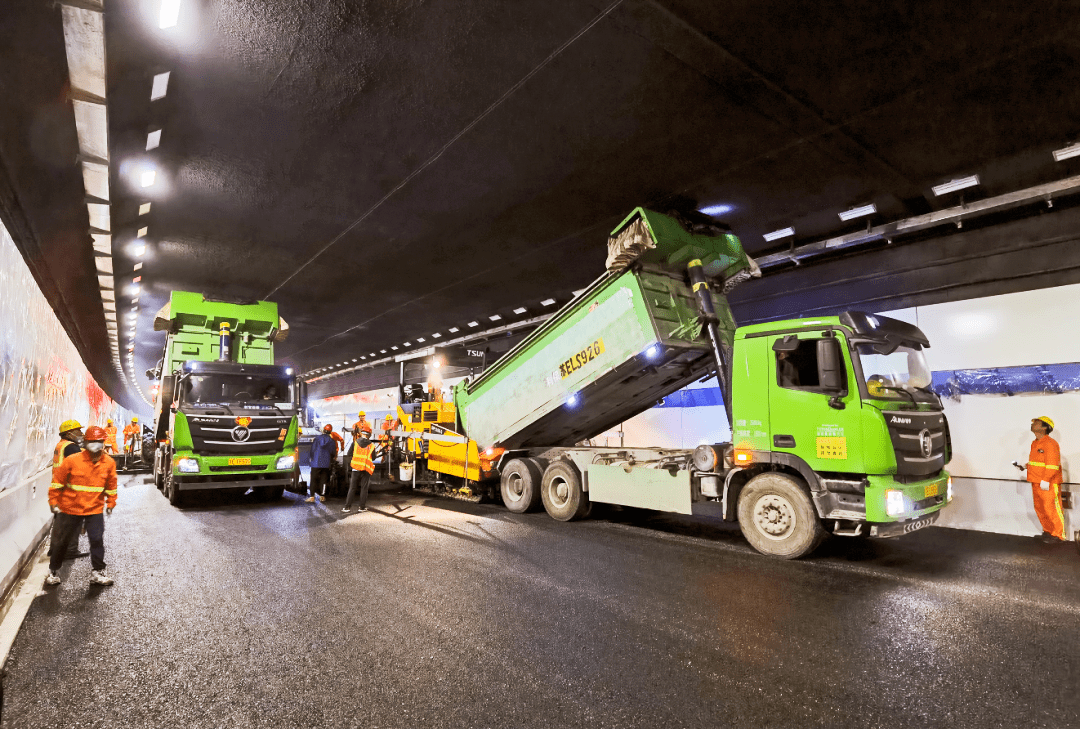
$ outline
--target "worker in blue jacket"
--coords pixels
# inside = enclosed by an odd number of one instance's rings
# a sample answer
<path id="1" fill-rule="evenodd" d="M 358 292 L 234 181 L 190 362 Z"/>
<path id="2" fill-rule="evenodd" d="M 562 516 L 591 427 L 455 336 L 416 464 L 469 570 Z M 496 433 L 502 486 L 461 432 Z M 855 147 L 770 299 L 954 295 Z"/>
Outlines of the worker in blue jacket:
<path id="1" fill-rule="evenodd" d="M 305 503 L 318 503 L 321 495 L 325 501 L 325 487 L 329 479 L 330 471 L 336 459 L 338 448 L 336 441 L 331 435 L 332 425 L 327 423 L 323 428 L 323 432 L 316 436 L 312 443 L 310 453 L 311 472 L 309 482 L 309 496 Z"/>

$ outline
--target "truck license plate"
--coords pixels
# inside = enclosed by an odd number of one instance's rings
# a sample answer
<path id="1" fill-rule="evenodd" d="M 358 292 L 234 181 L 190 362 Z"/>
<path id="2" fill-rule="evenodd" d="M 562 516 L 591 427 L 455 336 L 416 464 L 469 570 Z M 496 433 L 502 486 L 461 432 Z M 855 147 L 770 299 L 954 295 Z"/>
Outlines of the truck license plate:
<path id="1" fill-rule="evenodd" d="M 251 458 L 229 458 L 228 461 L 228 465 L 251 465 Z"/>
<path id="2" fill-rule="evenodd" d="M 924 498 L 929 498 L 934 496 L 938 496 L 940 491 L 940 484 L 936 483 L 926 485 L 925 490 L 925 494 Z"/>

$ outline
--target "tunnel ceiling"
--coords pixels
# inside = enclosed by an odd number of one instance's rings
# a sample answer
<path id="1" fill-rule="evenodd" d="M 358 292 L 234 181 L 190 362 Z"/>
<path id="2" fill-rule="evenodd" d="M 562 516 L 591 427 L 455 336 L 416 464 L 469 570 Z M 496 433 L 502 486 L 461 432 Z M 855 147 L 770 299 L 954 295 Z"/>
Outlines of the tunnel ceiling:
<path id="1" fill-rule="evenodd" d="M 1074 4 L 1009 2 L 900 4 L 624 0 L 612 4 L 582 0 L 322 2 L 182 1 L 176 27 L 159 29 L 157 1 L 108 0 L 105 9 L 114 258 L 120 313 L 132 308 L 128 283 L 141 274 L 134 370 L 140 373 L 158 360 L 164 336 L 151 330 L 153 314 L 175 289 L 276 301 L 293 330 L 278 352 L 306 372 L 435 335 L 543 313 L 545 299 L 563 301 L 602 272 L 607 232 L 635 206 L 728 206 L 721 217 L 757 255 L 793 241 L 766 242 L 763 234 L 792 226 L 796 243 L 858 230 L 867 219 L 843 223 L 837 213 L 873 201 L 878 224 L 958 204 L 960 193 L 937 197 L 931 186 L 977 173 L 982 184 L 964 192 L 969 201 L 1080 173 L 1077 159 L 1056 163 L 1050 153 L 1075 141 L 1080 125 L 1080 17 Z M 23 76 L 63 61 L 63 45 L 13 59 Z M 87 342 L 99 336 L 100 314 L 71 317 Z M 59 20 L 56 12 L 17 10 L 28 28 Z M 169 72 L 165 97 L 151 101 L 153 78 Z M 71 208 L 57 202 L 57 217 L 77 216 L 81 196 L 69 195 Z M 139 186 L 147 164 L 158 171 L 153 186 Z M 145 256 L 132 255 L 133 243 L 144 227 Z M 147 152 L 147 134 L 159 130 L 160 146 Z M 3 138 L 9 156 L 13 132 Z"/>

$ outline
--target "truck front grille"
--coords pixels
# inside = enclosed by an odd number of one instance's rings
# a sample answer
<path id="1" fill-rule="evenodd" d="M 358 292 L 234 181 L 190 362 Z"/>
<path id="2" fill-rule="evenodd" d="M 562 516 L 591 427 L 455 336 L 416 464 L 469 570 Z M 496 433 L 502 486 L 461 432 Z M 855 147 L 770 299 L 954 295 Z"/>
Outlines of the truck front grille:
<path id="1" fill-rule="evenodd" d="M 894 450 L 897 463 L 897 475 L 901 477 L 925 477 L 937 473 L 945 466 L 947 449 L 947 425 L 943 414 L 936 412 L 929 413 L 912 411 L 885 411 L 884 415 Z"/>

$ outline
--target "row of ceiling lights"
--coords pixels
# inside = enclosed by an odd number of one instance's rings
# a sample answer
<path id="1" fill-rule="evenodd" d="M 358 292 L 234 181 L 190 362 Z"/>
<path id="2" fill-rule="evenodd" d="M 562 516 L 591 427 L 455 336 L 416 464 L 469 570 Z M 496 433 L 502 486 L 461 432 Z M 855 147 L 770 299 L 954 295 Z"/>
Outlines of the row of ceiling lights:
<path id="1" fill-rule="evenodd" d="M 965 177 L 958 178 L 942 183 L 931 188 L 934 195 L 938 197 L 978 186 L 980 182 L 980 177 L 976 174 Z M 875 214 L 877 210 L 875 203 L 864 204 L 838 213 L 840 220 L 845 222 Z M 1052 152 L 1053 159 L 1057 162 L 1080 156 L 1080 143 L 1076 143 L 1066 147 Z M 790 226 L 763 234 L 764 241 L 770 242 L 794 236 L 795 232 L 794 228 Z M 718 216 L 726 214 L 733 210 L 734 206 L 726 204 L 718 204 L 700 208 L 699 212 L 712 216 Z"/>
<path id="2" fill-rule="evenodd" d="M 374 360 L 379 359 L 380 355 L 391 356 L 403 347 L 407 349 L 416 345 L 426 345 L 430 346 L 436 344 L 444 335 L 438 332 L 425 337 L 416 337 L 399 345 L 393 345 L 388 348 L 339 363 L 322 367 L 303 373 L 304 377 L 334 371 L 344 367 L 348 367 L 369 359 Z M 493 324 L 496 324 L 504 318 L 499 314 L 493 314 L 486 318 Z M 556 303 L 556 299 L 549 298 L 540 302 L 541 307 L 550 307 Z M 528 309 L 523 306 L 514 309 L 513 314 L 518 316 L 528 313 Z M 477 329 L 482 325 L 478 319 L 465 324 L 470 329 Z M 461 327 L 450 327 L 447 331 L 450 335 L 461 333 Z M 575 297 L 581 293 L 584 289 L 573 292 Z M 427 344 L 429 336 L 432 341 L 431 345 Z"/>
<path id="3" fill-rule="evenodd" d="M 131 308 L 127 315 L 129 342 L 127 349 L 127 364 L 130 371 L 132 381 L 138 382 L 134 369 L 134 353 L 138 315 L 138 306 L 142 285 L 142 276 L 143 260 L 136 260 L 133 267 L 133 275 L 128 290 L 131 300 Z M 156 166 L 145 160 L 142 164 L 133 168 L 134 181 L 139 189 L 148 190 L 156 184 L 158 176 Z M 158 19 L 160 29 L 167 29 L 175 27 L 178 21 L 181 0 L 162 0 Z M 150 97 L 150 103 L 158 101 L 167 95 L 171 72 L 167 71 L 153 75 Z M 142 259 L 147 251 L 146 239 L 149 232 L 149 225 L 141 225 L 138 229 L 135 240 L 127 250 L 133 259 Z M 148 133 L 145 149 L 149 153 L 161 145 L 162 130 L 156 129 Z M 138 214 L 140 218 L 150 213 L 151 201 L 140 202 Z M 157 384 L 152 388 L 151 395 L 157 397 Z"/>

